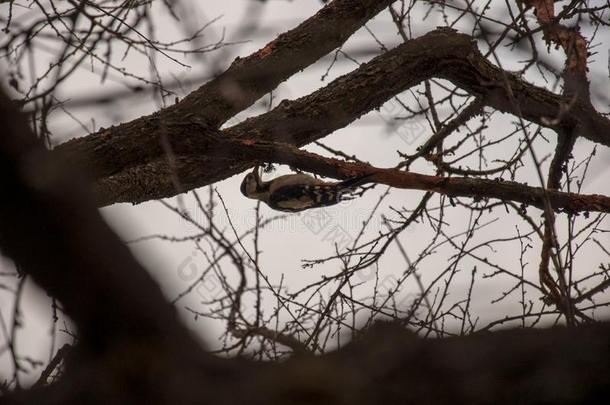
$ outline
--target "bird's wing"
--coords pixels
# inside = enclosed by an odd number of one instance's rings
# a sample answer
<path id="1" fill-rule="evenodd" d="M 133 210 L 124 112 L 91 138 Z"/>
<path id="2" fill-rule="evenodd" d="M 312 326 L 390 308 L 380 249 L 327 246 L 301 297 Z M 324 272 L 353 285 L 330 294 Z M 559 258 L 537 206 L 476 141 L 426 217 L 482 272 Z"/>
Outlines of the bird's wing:
<path id="1" fill-rule="evenodd" d="M 295 212 L 310 208 L 333 205 L 340 202 L 341 197 L 338 189 L 332 185 L 290 185 L 277 188 L 270 195 L 269 201 L 271 207 L 276 209 Z"/>
<path id="2" fill-rule="evenodd" d="M 309 185 L 313 185 L 324 184 L 324 182 L 306 174 L 300 173 L 298 174 L 293 174 L 280 176 L 270 181 L 270 192 L 273 193 L 278 189 L 283 187 L 292 185 L 296 184 Z"/>

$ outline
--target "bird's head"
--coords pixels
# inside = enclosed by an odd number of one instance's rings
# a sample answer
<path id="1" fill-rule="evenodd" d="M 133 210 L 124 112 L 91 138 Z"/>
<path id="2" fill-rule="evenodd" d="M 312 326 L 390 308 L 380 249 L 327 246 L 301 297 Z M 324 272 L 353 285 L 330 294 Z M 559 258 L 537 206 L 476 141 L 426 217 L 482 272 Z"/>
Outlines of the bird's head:
<path id="1" fill-rule="evenodd" d="M 243 195 L 247 197 L 254 198 L 263 191 L 262 188 L 262 181 L 258 173 L 258 166 L 255 166 L 254 170 L 246 175 L 242 182 L 240 189 Z"/>

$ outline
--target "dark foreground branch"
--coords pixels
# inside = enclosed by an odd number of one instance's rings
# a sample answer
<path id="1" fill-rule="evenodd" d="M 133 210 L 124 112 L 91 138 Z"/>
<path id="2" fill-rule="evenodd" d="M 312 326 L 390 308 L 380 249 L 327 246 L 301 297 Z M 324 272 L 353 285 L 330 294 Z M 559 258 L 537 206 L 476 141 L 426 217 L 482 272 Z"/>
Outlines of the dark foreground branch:
<path id="1" fill-rule="evenodd" d="M 64 380 L 69 384 L 40 400 L 63 404 L 63 395 L 75 404 L 80 396 L 84 398 L 80 403 L 113 403 L 114 391 L 124 390 L 123 396 L 134 395 L 137 387 L 127 388 L 128 381 L 139 378 L 140 368 L 155 371 L 159 378 L 173 380 L 171 369 L 185 366 L 183 378 L 205 382 L 205 356 L 192 356 L 203 352 L 200 346 L 179 322 L 173 307 L 166 302 L 158 286 L 109 227 L 102 219 L 82 181 L 59 163 L 33 135 L 10 100 L 0 91 L 0 169 L 0 251 L 15 261 L 21 269 L 51 296 L 61 301 L 63 309 L 76 325 L 79 339 L 66 371 Z M 152 390 L 143 394 L 143 399 L 155 400 L 157 393 L 167 398 L 180 394 L 167 387 L 160 393 Z"/>
<path id="2" fill-rule="evenodd" d="M 610 327 L 604 324 L 583 326 L 574 329 L 516 330 L 440 340 L 424 340 L 391 325 L 377 324 L 360 339 L 349 344 L 337 352 L 322 356 L 297 356 L 283 363 L 254 363 L 237 360 L 231 361 L 243 371 L 237 374 L 220 371 L 214 378 L 215 386 L 212 390 L 206 382 L 181 379 L 184 369 L 173 369 L 177 380 L 154 380 L 158 376 L 150 370 L 140 368 L 139 396 L 126 396 L 128 384 L 114 386 L 113 403 L 142 403 L 143 393 L 165 391 L 168 385 L 175 384 L 193 403 L 294 405 L 299 404 L 365 405 L 380 404 L 480 404 L 603 403 L 607 398 L 607 383 L 610 379 L 610 365 L 606 360 L 610 354 Z M 59 385 L 15 395 L 9 403 L 64 404 L 103 403 L 102 387 L 109 382 L 100 379 L 101 370 L 92 369 L 107 367 L 103 364 L 88 364 L 90 379 L 63 381 Z M 185 403 L 185 395 L 174 398 L 156 397 L 152 403 Z M 120 369 L 114 374 L 104 376 L 121 382 Z"/>

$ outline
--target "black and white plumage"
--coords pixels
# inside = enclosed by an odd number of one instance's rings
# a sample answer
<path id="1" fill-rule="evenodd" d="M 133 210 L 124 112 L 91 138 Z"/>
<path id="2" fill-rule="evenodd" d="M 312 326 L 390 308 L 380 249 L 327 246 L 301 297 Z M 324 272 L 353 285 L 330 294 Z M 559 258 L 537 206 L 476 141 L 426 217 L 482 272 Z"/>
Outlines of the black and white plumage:
<path id="1" fill-rule="evenodd" d="M 346 199 L 347 195 L 360 185 L 366 182 L 371 175 L 365 175 L 339 182 L 326 182 L 306 174 L 292 174 L 280 176 L 269 181 L 263 181 L 258 174 L 257 166 L 253 172 L 249 173 L 242 182 L 241 187 L 242 194 L 249 198 L 255 199 L 265 202 L 270 208 L 281 211 L 296 212 L 314 208 L 334 205 Z"/>

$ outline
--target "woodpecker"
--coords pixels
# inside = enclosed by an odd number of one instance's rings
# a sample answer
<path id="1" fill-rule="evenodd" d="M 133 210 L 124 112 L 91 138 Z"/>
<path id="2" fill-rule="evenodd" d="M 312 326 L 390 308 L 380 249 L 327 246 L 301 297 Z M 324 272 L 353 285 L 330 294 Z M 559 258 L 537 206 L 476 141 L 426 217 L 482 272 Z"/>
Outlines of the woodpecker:
<path id="1" fill-rule="evenodd" d="M 258 166 L 253 171 L 246 175 L 241 185 L 241 191 L 244 196 L 265 202 L 270 208 L 281 211 L 296 212 L 314 208 L 334 205 L 344 200 L 350 199 L 348 195 L 357 187 L 365 183 L 372 174 L 363 175 L 339 182 L 326 182 L 305 174 L 292 174 L 279 176 L 269 181 L 263 181 L 258 172 Z"/>

